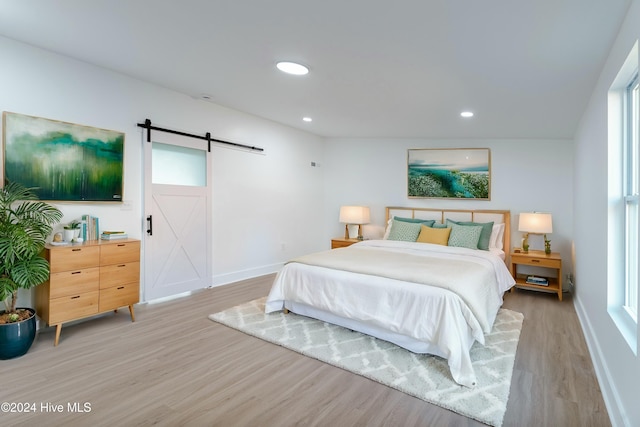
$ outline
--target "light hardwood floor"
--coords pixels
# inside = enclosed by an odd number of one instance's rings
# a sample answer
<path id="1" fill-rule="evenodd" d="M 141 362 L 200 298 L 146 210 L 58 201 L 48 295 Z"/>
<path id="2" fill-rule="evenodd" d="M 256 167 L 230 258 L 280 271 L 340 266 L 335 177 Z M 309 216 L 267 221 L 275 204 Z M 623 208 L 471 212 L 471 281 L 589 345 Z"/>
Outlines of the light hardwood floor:
<path id="1" fill-rule="evenodd" d="M 136 323 L 131 323 L 127 310 L 63 328 L 59 347 L 53 347 L 54 331 L 49 328 L 42 330 L 30 352 L 21 358 L 0 362 L 0 402 L 35 403 L 37 411 L 30 413 L 0 413 L 0 425 L 93 426 L 111 425 L 224 426 L 476 426 L 481 424 L 372 381 L 239 332 L 209 320 L 207 315 L 268 294 L 273 275 L 202 291 L 188 297 L 161 304 L 136 306 Z M 570 295 L 561 303 L 552 295 L 519 290 L 505 296 L 505 307 L 524 313 L 525 318 L 517 355 L 504 426 L 609 426 L 609 420 Z M 90 404 L 90 412 L 69 413 L 68 404 Z M 63 412 L 45 412 L 42 404 L 63 405 Z"/>

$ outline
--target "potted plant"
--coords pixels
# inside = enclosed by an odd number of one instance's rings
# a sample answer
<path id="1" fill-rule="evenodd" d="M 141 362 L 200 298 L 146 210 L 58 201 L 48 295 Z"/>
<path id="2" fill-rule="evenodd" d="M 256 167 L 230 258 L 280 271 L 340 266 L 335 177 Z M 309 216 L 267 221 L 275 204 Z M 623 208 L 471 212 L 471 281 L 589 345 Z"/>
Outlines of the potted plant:
<path id="1" fill-rule="evenodd" d="M 0 301 L 5 302 L 5 310 L 0 311 L 0 359 L 7 359 L 20 356 L 27 352 L 35 337 L 35 310 L 28 308 L 17 308 L 18 289 L 29 289 L 46 281 L 49 276 L 49 264 L 42 254 L 47 238 L 52 230 L 52 226 L 62 218 L 62 213 L 56 208 L 39 200 L 31 188 L 26 188 L 20 184 L 11 182 L 0 188 Z"/>
<path id="2" fill-rule="evenodd" d="M 73 242 L 78 238 L 80 229 L 81 222 L 77 220 L 73 220 L 68 224 L 64 226 L 64 233 L 63 240 L 66 242 Z"/>

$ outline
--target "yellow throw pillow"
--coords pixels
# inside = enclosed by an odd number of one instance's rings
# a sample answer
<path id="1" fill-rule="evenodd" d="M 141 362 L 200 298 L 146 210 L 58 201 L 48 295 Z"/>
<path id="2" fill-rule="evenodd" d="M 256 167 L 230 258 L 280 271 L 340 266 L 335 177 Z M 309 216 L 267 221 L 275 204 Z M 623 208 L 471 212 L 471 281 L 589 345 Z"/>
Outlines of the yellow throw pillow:
<path id="1" fill-rule="evenodd" d="M 417 239 L 417 242 L 437 244 L 447 246 L 448 244 L 449 236 L 451 232 L 451 228 L 431 228 L 421 224 L 421 230 L 419 235 Z"/>

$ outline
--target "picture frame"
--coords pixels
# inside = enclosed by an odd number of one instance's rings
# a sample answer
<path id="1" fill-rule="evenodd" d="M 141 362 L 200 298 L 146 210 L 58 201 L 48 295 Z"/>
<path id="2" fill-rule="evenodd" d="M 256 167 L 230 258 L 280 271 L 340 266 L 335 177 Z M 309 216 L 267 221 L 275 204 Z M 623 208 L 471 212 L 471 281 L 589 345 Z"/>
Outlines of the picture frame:
<path id="1" fill-rule="evenodd" d="M 447 149 L 437 148 L 435 149 L 409 149 L 407 157 L 407 192 L 409 198 L 461 199 L 466 200 L 490 200 L 491 190 L 491 161 L 490 148 L 475 148 Z"/>
<path id="2" fill-rule="evenodd" d="M 51 201 L 94 202 L 123 202 L 124 133 L 120 132 L 9 112 L 3 112 L 3 142 L 4 182 L 18 182 L 27 187 L 33 187 L 35 192 L 41 200 Z"/>

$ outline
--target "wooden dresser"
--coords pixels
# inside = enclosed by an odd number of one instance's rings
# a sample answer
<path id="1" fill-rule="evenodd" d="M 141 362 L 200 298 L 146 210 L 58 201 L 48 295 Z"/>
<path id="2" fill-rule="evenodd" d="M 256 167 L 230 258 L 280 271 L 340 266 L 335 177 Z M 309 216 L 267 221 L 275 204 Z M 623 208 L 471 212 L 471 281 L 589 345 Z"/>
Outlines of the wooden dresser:
<path id="1" fill-rule="evenodd" d="M 109 241 L 101 240 L 63 246 L 46 245 L 45 250 L 45 258 L 50 262 L 50 276 L 48 281 L 36 288 L 36 310 L 41 319 L 51 326 L 56 326 L 56 333 L 54 345 L 58 345 L 62 324 L 71 321 L 128 306 L 132 321 L 135 321 L 133 305 L 139 301 L 140 283 L 140 241 L 131 239 Z"/>

